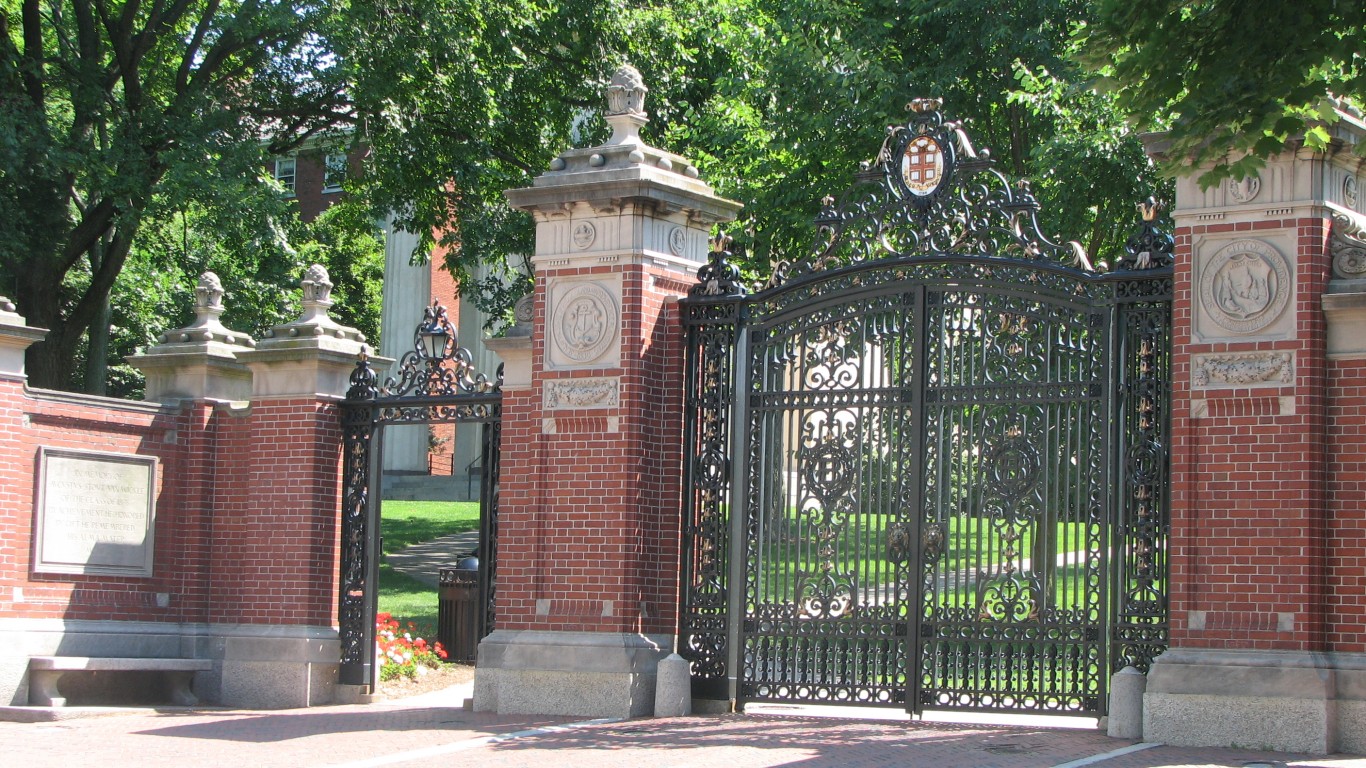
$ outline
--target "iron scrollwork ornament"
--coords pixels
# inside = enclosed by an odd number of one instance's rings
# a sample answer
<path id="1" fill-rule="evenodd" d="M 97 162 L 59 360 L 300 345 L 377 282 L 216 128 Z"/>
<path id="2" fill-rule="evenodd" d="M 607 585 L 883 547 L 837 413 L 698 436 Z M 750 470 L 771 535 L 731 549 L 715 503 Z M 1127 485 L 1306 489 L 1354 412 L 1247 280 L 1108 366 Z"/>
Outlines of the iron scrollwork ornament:
<path id="1" fill-rule="evenodd" d="M 1055 243 L 1041 233 L 1036 215 L 1041 207 L 1026 180 L 1011 182 L 999 172 L 988 149 L 976 150 L 963 122 L 944 119 L 939 99 L 916 99 L 907 106 L 912 116 L 905 125 L 889 127 L 883 145 L 872 163 L 866 164 L 856 183 L 839 198 L 826 197 L 815 221 L 820 237 L 809 256 L 793 260 L 777 259 L 765 288 L 779 287 L 802 276 L 881 259 L 907 260 L 944 254 L 1009 256 L 1033 260 L 1045 259 L 1086 271 L 1094 271 L 1085 250 L 1076 242 Z"/>
<path id="2" fill-rule="evenodd" d="M 370 400 L 378 396 L 377 382 L 378 378 L 376 373 L 369 363 L 369 357 L 368 350 L 363 349 L 357 360 L 356 366 L 349 378 L 349 387 L 346 394 L 347 400 Z"/>
<path id="3" fill-rule="evenodd" d="M 1126 256 L 1121 258 L 1117 266 L 1117 270 L 1140 270 L 1155 269 L 1170 266 L 1174 260 L 1174 241 L 1171 235 L 1160 230 L 1156 225 L 1156 219 L 1160 206 L 1154 198 L 1150 197 L 1145 201 L 1136 205 L 1141 215 L 1141 222 L 1139 231 L 1129 238 L 1125 245 Z"/>
<path id="4" fill-rule="evenodd" d="M 414 332 L 413 350 L 404 354 L 400 361 L 397 376 L 388 378 L 380 392 L 380 397 L 423 396 L 449 396 L 463 394 L 479 394 L 500 391 L 502 378 L 489 379 L 484 373 L 474 371 L 470 350 L 461 346 L 455 329 L 448 319 L 446 308 L 435 300 L 431 305 L 425 308 L 423 321 Z"/>
<path id="5" fill-rule="evenodd" d="M 712 239 L 712 247 L 708 263 L 699 268 L 697 274 L 698 282 L 690 291 L 690 295 L 711 298 L 731 298 L 744 296 L 746 292 L 741 282 L 740 270 L 731 260 L 734 254 L 730 250 L 733 241 L 731 237 L 722 232 Z"/>

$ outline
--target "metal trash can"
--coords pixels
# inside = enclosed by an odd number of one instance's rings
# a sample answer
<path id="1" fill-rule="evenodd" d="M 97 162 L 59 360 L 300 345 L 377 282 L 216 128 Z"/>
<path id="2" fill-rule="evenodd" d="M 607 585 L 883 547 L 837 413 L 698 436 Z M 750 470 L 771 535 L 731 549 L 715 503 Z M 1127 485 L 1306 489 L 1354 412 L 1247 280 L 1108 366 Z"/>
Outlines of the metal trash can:
<path id="1" fill-rule="evenodd" d="M 478 558 L 471 556 L 463 557 L 454 567 L 443 567 L 439 569 L 438 614 L 438 640 L 449 654 L 446 661 L 473 664 L 477 655 L 478 635 L 479 588 L 478 581 Z"/>

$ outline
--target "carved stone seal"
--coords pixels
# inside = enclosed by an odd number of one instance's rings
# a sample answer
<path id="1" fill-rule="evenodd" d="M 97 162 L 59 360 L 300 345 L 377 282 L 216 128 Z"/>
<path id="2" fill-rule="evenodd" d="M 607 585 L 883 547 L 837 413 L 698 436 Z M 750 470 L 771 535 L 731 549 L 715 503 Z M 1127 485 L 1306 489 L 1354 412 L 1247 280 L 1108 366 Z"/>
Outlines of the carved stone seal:
<path id="1" fill-rule="evenodd" d="M 585 221 L 581 221 L 575 225 L 572 231 L 572 239 L 575 246 L 580 250 L 585 250 L 591 246 L 596 238 L 596 227 L 591 222 Z"/>
<path id="2" fill-rule="evenodd" d="M 1235 333 L 1248 334 L 1262 330 L 1278 318 L 1287 305 L 1291 290 L 1291 275 L 1285 258 L 1268 243 L 1247 239 L 1230 243 L 1218 251 L 1208 262 L 1202 272 L 1199 288 L 1201 305 L 1209 319 L 1222 328 Z"/>
<path id="3" fill-rule="evenodd" d="M 590 363 L 603 356 L 618 337 L 618 306 L 612 295 L 601 286 L 593 283 L 582 283 L 566 290 L 557 303 L 553 320 L 553 345 L 562 358 L 575 363 Z"/>
<path id="4" fill-rule="evenodd" d="M 1260 178 L 1254 174 L 1240 179 L 1230 179 L 1226 182 L 1230 199 L 1236 203 L 1248 203 L 1256 198 L 1260 190 Z"/>

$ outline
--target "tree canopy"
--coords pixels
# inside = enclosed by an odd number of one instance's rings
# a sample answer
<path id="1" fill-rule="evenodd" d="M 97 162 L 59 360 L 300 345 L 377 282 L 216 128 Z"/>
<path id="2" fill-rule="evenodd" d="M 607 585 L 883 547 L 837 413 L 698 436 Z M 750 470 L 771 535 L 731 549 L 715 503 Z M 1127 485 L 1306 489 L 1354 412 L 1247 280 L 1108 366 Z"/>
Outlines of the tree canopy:
<path id="1" fill-rule="evenodd" d="M 498 316 L 529 284 L 522 261 L 532 248 L 532 221 L 505 205 L 503 190 L 528 184 L 568 145 L 600 142 L 606 132 L 596 115 L 607 78 L 624 61 L 641 69 L 650 88 L 648 141 L 690 157 L 718 192 L 746 204 L 738 234 L 757 277 L 772 257 L 801 256 L 816 235 L 809 224 L 823 196 L 841 191 L 915 96 L 939 97 L 1011 175 L 1033 179 L 1045 232 L 1081 242 L 1095 263 L 1114 256 L 1128 231 L 1134 203 L 1163 185 L 1135 139 L 1136 128 L 1159 126 L 1173 104 L 1175 136 L 1195 137 L 1215 125 L 1236 126 L 1239 137 L 1290 131 L 1282 119 L 1237 122 L 1256 97 L 1221 112 L 1206 108 L 1218 99 L 1195 86 L 1238 69 L 1210 48 L 1244 42 L 1232 33 L 1206 40 L 1190 21 L 1162 21 L 1169 13 L 1236 22 L 1238 2 L 1166 3 L 1131 8 L 1110 0 L 656 0 L 178 0 L 0 0 L 0 212 L 10 231 L 0 242 L 0 293 L 12 296 L 32 323 L 52 330 L 29 354 L 30 379 L 40 387 L 80 386 L 79 359 L 112 321 L 119 335 L 109 357 L 152 337 L 197 269 L 214 268 L 240 279 L 240 329 L 254 332 L 279 319 L 281 291 L 297 281 L 295 264 L 331 253 L 334 273 L 350 264 L 358 302 L 374 301 L 375 220 L 386 217 L 422 237 L 418 259 L 441 239 L 465 297 Z M 1281 30 L 1299 30 L 1328 47 L 1313 53 L 1279 51 L 1269 31 L 1249 72 L 1281 89 L 1275 64 L 1300 66 L 1299 100 L 1263 89 L 1306 120 L 1324 113 L 1312 87 L 1352 96 L 1360 87 L 1358 7 L 1313 0 L 1342 23 L 1328 34 L 1288 12 Z M 293 223 L 265 171 L 266 158 L 305 144 L 365 148 L 363 166 L 347 181 L 348 209 L 310 226 Z M 1114 89 L 1093 89 L 1095 67 L 1113 76 Z M 171 270 L 183 270 L 185 287 L 173 289 Z M 1228 128 L 1226 148 L 1243 146 Z M 1324 67 L 1345 60 L 1345 75 Z"/>
<path id="2" fill-rule="evenodd" d="M 6 222 L 7 236 L 0 239 L 0 290 L 10 292 L 29 322 L 49 329 L 48 337 L 28 352 L 30 379 L 39 386 L 67 387 L 75 375 L 78 348 L 90 326 L 108 322 L 108 297 L 126 263 L 142 224 L 161 199 L 213 196 L 212 186 L 259 177 L 262 146 L 278 152 L 320 131 L 355 119 L 339 70 L 323 42 L 336 16 L 335 5 L 322 0 L 0 0 L 0 218 Z"/>
<path id="3" fill-rule="evenodd" d="M 1099 85 L 1117 94 L 1119 107 L 1143 127 L 1167 129 L 1177 173 L 1190 165 L 1214 161 L 1214 169 L 1201 180 L 1209 185 L 1229 176 L 1241 177 L 1260 168 L 1266 158 L 1302 138 L 1311 149 L 1324 149 L 1330 138 L 1325 126 L 1339 120 L 1337 109 L 1355 111 L 1366 104 L 1366 4 L 1356 0 L 1305 0 L 1291 4 L 1277 0 L 1155 0 L 1141 3 L 1096 0 L 1096 18 L 1080 32 L 1087 44 L 1085 61 L 1104 76 Z"/>

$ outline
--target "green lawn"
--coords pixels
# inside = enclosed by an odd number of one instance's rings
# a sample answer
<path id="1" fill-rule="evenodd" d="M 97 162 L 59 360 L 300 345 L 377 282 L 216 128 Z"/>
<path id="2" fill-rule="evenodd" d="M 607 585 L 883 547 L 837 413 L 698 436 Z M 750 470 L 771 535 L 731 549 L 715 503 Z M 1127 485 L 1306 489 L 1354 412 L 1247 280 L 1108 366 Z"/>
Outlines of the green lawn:
<path id="1" fill-rule="evenodd" d="M 381 531 L 384 553 L 396 552 L 408 546 L 449 535 L 478 529 L 479 504 L 475 502 L 390 501 L 381 502 Z M 382 560 L 380 568 L 378 612 L 389 613 L 403 625 L 412 622 L 416 629 L 414 635 L 434 640 L 437 627 L 438 597 L 435 589 L 394 570 Z"/>
<path id="2" fill-rule="evenodd" d="M 408 546 L 449 535 L 478 529 L 479 502 L 413 501 L 399 501 L 389 500 L 382 502 L 381 512 L 383 544 L 385 553 L 398 551 Z"/>
<path id="3" fill-rule="evenodd" d="M 798 603 L 805 597 L 798 591 L 804 574 L 816 584 L 826 562 L 834 573 L 851 575 L 864 588 L 898 582 L 903 568 L 889 558 L 890 515 L 862 515 L 856 524 L 836 525 L 825 528 L 814 524 L 806 515 L 789 509 L 787 520 L 780 524 L 780 532 L 760 537 L 758 544 L 763 567 L 758 580 L 760 600 L 771 604 Z M 999 525 L 979 517 L 955 516 L 945 521 L 944 541 L 936 569 L 937 574 L 961 574 L 955 583 L 975 582 L 978 568 L 993 574 L 999 564 L 1007 562 L 1005 550 L 1014 549 L 1013 564 L 1032 559 L 1036 524 Z M 1040 573 L 1050 573 L 1056 588 L 1056 605 L 1075 607 L 1086 598 L 1075 591 L 1081 586 L 1074 570 L 1033 563 Z M 1057 521 L 1051 553 L 1086 551 L 1086 525 Z M 936 602 L 957 606 L 976 601 L 975 591 L 952 587 L 936 596 Z M 1006 541 L 1006 531 L 1017 537 L 1013 542 Z"/>

